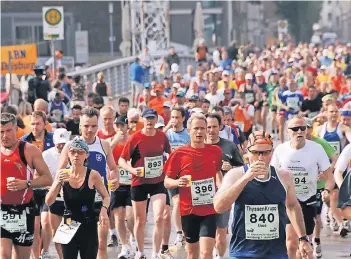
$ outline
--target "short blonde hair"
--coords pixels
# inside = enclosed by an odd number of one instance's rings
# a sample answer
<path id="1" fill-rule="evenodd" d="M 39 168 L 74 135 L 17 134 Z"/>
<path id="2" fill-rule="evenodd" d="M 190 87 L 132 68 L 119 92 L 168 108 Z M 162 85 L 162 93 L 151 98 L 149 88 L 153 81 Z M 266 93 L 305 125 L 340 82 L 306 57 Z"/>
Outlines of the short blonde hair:
<path id="1" fill-rule="evenodd" d="M 98 80 L 100 80 L 104 78 L 104 73 L 103 72 L 99 72 L 97 75 Z"/>
<path id="2" fill-rule="evenodd" d="M 31 114 L 33 112 L 32 105 L 28 102 L 21 102 L 19 105 L 19 110 L 18 112 L 21 117 L 24 117 Z"/>
<path id="3" fill-rule="evenodd" d="M 112 112 L 112 113 L 116 114 L 116 112 L 115 108 L 111 105 L 104 105 L 100 110 L 100 117 L 102 113 L 106 111 Z"/>
<path id="4" fill-rule="evenodd" d="M 206 124 L 207 126 L 207 120 L 205 115 L 201 113 L 194 113 L 194 115 L 193 113 L 189 119 L 188 118 L 187 124 L 187 128 L 190 130 L 193 120 L 197 119 L 199 120 L 203 120 Z"/>

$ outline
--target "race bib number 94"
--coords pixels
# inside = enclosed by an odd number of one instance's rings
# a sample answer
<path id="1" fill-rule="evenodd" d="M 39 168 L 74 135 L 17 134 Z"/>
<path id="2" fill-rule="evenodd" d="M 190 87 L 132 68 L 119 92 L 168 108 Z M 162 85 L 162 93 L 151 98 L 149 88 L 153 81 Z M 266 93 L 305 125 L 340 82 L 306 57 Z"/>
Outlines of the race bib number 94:
<path id="1" fill-rule="evenodd" d="M 163 157 L 161 154 L 160 156 L 150 157 L 145 157 L 144 161 L 145 171 L 145 178 L 155 178 L 161 176 L 163 167 Z"/>
<path id="2" fill-rule="evenodd" d="M 211 178 L 207 179 L 195 181 L 192 181 L 191 186 L 192 205 L 195 206 L 202 205 L 206 205 L 213 204 L 213 200 L 215 193 L 215 185 L 214 178 Z"/>
<path id="3" fill-rule="evenodd" d="M 279 238 L 279 219 L 278 204 L 272 205 L 245 205 L 245 225 L 246 239 L 255 240 L 270 240 Z"/>
<path id="4" fill-rule="evenodd" d="M 23 214 L 14 214 L 10 213 L 7 211 L 0 211 L 1 215 L 1 221 L 0 226 L 6 230 L 11 233 L 18 232 L 24 232 L 27 230 L 26 219 L 26 212 L 25 210 L 21 213 Z"/>
<path id="5" fill-rule="evenodd" d="M 307 195 L 309 192 L 308 183 L 309 185 L 308 178 L 308 173 L 306 172 L 294 172 L 293 174 L 294 180 L 295 190 L 297 197 L 305 195 Z"/>

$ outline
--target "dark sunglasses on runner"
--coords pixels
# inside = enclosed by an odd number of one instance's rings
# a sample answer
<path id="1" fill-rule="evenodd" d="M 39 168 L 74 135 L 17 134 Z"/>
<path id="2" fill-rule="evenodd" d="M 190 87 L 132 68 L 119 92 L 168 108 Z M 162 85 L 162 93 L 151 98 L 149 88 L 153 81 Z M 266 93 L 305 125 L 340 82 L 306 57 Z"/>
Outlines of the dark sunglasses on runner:
<path id="1" fill-rule="evenodd" d="M 298 127 L 294 127 L 288 128 L 294 132 L 296 132 L 300 130 L 303 131 L 305 131 L 307 127 L 305 126 L 296 126 Z"/>
<path id="2" fill-rule="evenodd" d="M 268 150 L 260 151 L 252 150 L 248 149 L 250 153 L 254 155 L 254 156 L 258 156 L 261 155 L 265 156 L 269 155 L 272 151 L 272 149 Z"/>

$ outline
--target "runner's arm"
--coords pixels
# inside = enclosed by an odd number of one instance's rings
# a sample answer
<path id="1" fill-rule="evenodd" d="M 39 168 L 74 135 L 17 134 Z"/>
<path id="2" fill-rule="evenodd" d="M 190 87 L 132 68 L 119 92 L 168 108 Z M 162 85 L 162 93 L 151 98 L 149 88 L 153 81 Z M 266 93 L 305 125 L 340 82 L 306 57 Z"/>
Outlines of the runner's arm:
<path id="1" fill-rule="evenodd" d="M 126 160 L 124 158 L 120 157 L 118 163 L 118 165 L 124 169 L 125 170 L 129 172 L 134 172 L 135 170 L 132 166 L 128 164 Z"/>
<path id="2" fill-rule="evenodd" d="M 279 170 L 278 172 L 279 176 L 283 183 L 286 190 L 286 210 L 290 221 L 296 232 L 299 238 L 300 237 L 307 235 L 306 234 L 305 224 L 301 207 L 296 197 L 292 176 L 288 171 L 283 170 Z"/>
<path id="3" fill-rule="evenodd" d="M 62 183 L 59 182 L 57 178 L 56 178 L 49 190 L 46 196 L 45 197 L 45 203 L 49 206 L 51 206 L 55 201 L 57 196 L 60 192 L 61 191 Z"/>
<path id="4" fill-rule="evenodd" d="M 69 161 L 68 158 L 68 150 L 69 144 L 71 142 L 66 143 L 63 149 L 62 149 L 59 162 L 57 170 L 61 169 L 65 169 L 67 166 Z"/>
<path id="5" fill-rule="evenodd" d="M 243 167 L 238 167 L 234 168 L 227 172 L 223 179 L 223 182 L 219 189 L 215 195 L 214 200 L 214 207 L 217 213 L 222 213 L 230 209 L 232 205 L 236 200 L 246 185 L 249 181 L 243 173 Z"/>
<path id="6" fill-rule="evenodd" d="M 102 202 L 103 206 L 109 207 L 110 202 L 110 198 L 106 188 L 100 175 L 97 171 L 93 170 L 91 172 L 92 181 L 95 188 L 102 198 Z"/>
<path id="7" fill-rule="evenodd" d="M 171 178 L 168 176 L 166 176 L 164 182 L 164 186 L 168 189 L 174 189 L 179 187 L 179 179 L 175 179 Z"/>
<path id="8" fill-rule="evenodd" d="M 335 169 L 334 176 L 336 184 L 340 187 L 343 181 L 343 172 L 348 168 L 348 164 L 351 156 L 350 154 L 351 148 L 351 144 L 350 144 L 344 148 L 339 157 L 335 166 Z"/>
<path id="9" fill-rule="evenodd" d="M 28 143 L 25 147 L 25 158 L 31 158 L 26 160 L 28 161 L 32 161 L 32 168 L 36 170 L 36 173 L 40 176 L 35 179 L 31 180 L 31 187 L 34 188 L 39 188 L 43 187 L 50 186 L 53 182 L 51 174 L 47 165 L 44 161 L 41 151 L 33 145 L 29 144 Z M 27 180 L 22 180 L 25 181 Z"/>
<path id="10" fill-rule="evenodd" d="M 216 184 L 219 188 L 222 184 L 223 180 L 223 175 L 221 171 L 217 171 L 216 176 Z"/>
<path id="11" fill-rule="evenodd" d="M 110 172 L 109 177 L 111 180 L 115 180 L 116 179 L 119 183 L 119 177 L 118 168 L 115 162 L 112 152 L 112 150 L 109 144 L 106 140 L 101 140 L 104 150 L 106 154 L 107 164 Z"/>

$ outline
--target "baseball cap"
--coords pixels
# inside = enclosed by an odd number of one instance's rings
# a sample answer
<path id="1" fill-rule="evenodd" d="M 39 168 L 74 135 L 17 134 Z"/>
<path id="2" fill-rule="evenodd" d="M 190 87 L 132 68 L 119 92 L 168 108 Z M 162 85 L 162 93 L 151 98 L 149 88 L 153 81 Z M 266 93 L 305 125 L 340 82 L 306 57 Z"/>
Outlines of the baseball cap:
<path id="1" fill-rule="evenodd" d="M 56 144 L 60 144 L 67 143 L 70 139 L 70 134 L 66 129 L 62 128 L 59 128 L 55 130 L 53 136 L 53 141 L 56 146 Z"/>
<path id="2" fill-rule="evenodd" d="M 185 95 L 184 91 L 178 91 L 176 95 L 176 97 L 184 97 Z"/>
<path id="3" fill-rule="evenodd" d="M 199 101 L 199 96 L 195 95 L 194 95 L 190 97 L 189 100 L 190 101 Z"/>
<path id="4" fill-rule="evenodd" d="M 157 116 L 157 111 L 151 108 L 147 108 L 143 111 L 142 116 L 144 118 L 152 118 L 150 117 L 156 118 Z"/>
<path id="5" fill-rule="evenodd" d="M 327 66 L 323 65 L 319 68 L 322 70 L 326 70 L 327 68 Z"/>
<path id="6" fill-rule="evenodd" d="M 346 109 L 342 109 L 340 113 L 340 116 L 347 117 L 351 117 L 351 110 Z"/>
<path id="7" fill-rule="evenodd" d="M 230 72 L 226 70 L 225 69 L 222 73 L 222 76 L 229 76 L 230 74 Z"/>
<path id="8" fill-rule="evenodd" d="M 128 120 L 126 116 L 119 116 L 115 119 L 114 123 L 117 124 L 128 124 Z"/>
<path id="9" fill-rule="evenodd" d="M 165 125 L 164 120 L 162 116 L 158 115 L 158 120 L 156 124 L 155 125 L 156 130 L 158 128 L 166 126 Z"/>
<path id="10" fill-rule="evenodd" d="M 253 80 L 253 75 L 251 73 L 247 73 L 245 76 L 245 80 Z"/>
<path id="11" fill-rule="evenodd" d="M 149 82 L 145 82 L 147 83 L 143 83 L 145 84 L 143 85 L 145 89 L 147 89 L 151 88 L 151 84 Z"/>
<path id="12" fill-rule="evenodd" d="M 163 103 L 163 107 L 166 107 L 171 108 L 172 107 L 172 103 L 169 101 L 167 101 Z"/>
<path id="13" fill-rule="evenodd" d="M 196 107 L 196 108 L 191 109 L 191 113 L 203 113 L 203 110 L 200 108 Z"/>
<path id="14" fill-rule="evenodd" d="M 76 137 L 71 143 L 69 147 L 70 152 L 72 150 L 82 150 L 86 152 L 87 153 L 89 153 L 89 148 L 87 143 L 82 139 L 78 137 Z"/>

